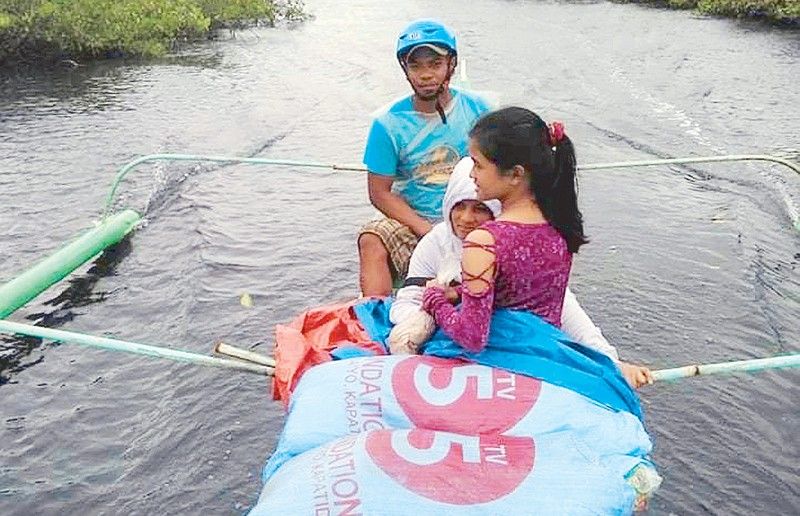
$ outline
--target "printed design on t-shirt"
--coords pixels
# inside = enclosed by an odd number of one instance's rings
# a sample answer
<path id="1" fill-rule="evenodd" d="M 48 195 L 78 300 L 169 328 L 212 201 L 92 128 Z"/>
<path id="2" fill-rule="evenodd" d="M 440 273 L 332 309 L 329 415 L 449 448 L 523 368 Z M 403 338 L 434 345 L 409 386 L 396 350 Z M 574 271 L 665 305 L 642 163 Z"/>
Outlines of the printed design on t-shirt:
<path id="1" fill-rule="evenodd" d="M 414 180 L 422 184 L 431 185 L 442 185 L 447 183 L 454 167 L 461 157 L 456 149 L 448 145 L 441 145 L 431 150 L 413 172 Z"/>

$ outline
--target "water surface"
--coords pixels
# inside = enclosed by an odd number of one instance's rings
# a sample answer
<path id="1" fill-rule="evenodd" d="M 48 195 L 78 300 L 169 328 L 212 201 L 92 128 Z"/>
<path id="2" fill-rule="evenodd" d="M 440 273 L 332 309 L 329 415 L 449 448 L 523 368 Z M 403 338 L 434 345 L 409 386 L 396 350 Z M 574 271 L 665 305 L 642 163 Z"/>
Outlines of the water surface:
<path id="1" fill-rule="evenodd" d="M 139 155 L 161 152 L 224 154 L 348 163 L 359 162 L 371 112 L 408 89 L 393 56 L 394 37 L 411 18 L 434 15 L 455 26 L 471 85 L 565 122 L 583 163 L 734 153 L 775 153 L 797 157 L 800 150 L 800 34 L 641 6 L 586 2 L 479 1 L 391 2 L 308 0 L 314 19 L 300 26 L 240 31 L 234 39 L 193 46 L 174 56 L 151 62 L 103 62 L 66 71 L 5 73 L 0 82 L 0 278 L 5 281 L 97 220 L 116 168 Z M 124 181 L 116 206 L 143 210 L 147 221 L 130 239 L 12 315 L 12 320 L 205 352 L 218 340 L 269 352 L 273 325 L 308 307 L 356 295 L 356 231 L 372 214 L 361 174 L 284 168 L 182 163 L 145 165 Z M 71 346 L 0 337 L 0 512 L 4 514 L 241 513 L 256 500 L 260 467 L 276 441 L 283 415 L 262 378 Z M 800 178 L 775 166 L 749 163 L 582 172 L 579 192 L 591 240 L 576 260 L 572 285 L 585 308 L 626 358 L 660 367 L 797 352 L 800 345 L 800 234 L 790 226 L 800 204 Z M 651 514 L 800 514 L 797 436 L 800 431 L 800 375 L 786 371 L 694 379 L 644 389 L 642 396 L 664 483 L 652 504 Z M 238 303 L 245 291 L 255 299 L 251 310 Z"/>

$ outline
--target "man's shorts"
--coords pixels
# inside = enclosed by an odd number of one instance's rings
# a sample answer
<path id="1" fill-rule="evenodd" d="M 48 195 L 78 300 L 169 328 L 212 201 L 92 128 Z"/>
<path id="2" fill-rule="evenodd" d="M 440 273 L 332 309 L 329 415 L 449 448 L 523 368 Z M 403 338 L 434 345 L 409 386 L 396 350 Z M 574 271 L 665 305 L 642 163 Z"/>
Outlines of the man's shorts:
<path id="1" fill-rule="evenodd" d="M 393 280 L 404 280 L 407 275 L 410 259 L 419 239 L 408 227 L 393 219 L 384 218 L 368 222 L 360 231 L 359 237 L 366 233 L 376 234 L 381 240 L 388 252 L 392 273 Z"/>

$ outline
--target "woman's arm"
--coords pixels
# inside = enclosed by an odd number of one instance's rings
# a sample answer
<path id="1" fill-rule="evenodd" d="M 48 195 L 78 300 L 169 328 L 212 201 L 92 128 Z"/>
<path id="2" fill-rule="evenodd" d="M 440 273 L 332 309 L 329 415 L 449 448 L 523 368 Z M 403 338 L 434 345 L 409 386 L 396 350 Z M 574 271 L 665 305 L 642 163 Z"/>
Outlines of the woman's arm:
<path id="1" fill-rule="evenodd" d="M 579 304 L 577 299 L 570 289 L 567 287 L 565 295 L 561 319 L 561 329 L 572 339 L 612 358 L 615 362 L 619 361 L 618 353 L 615 347 L 609 343 L 600 330 L 592 321 Z"/>
<path id="2" fill-rule="evenodd" d="M 488 231 L 479 229 L 470 233 L 466 238 L 462 260 L 462 278 L 463 284 L 462 303 L 459 310 L 450 304 L 446 297 L 445 291 L 441 285 L 428 286 L 423 295 L 423 309 L 432 314 L 443 331 L 466 350 L 470 352 L 479 352 L 486 346 L 494 301 L 494 281 L 495 269 L 494 238 Z"/>
<path id="3" fill-rule="evenodd" d="M 571 338 L 595 350 L 605 354 L 614 360 L 623 375 L 632 387 L 638 388 L 644 385 L 653 383 L 652 371 L 645 366 L 625 362 L 620 360 L 616 348 L 607 341 L 599 329 L 580 306 L 577 299 L 571 291 L 567 288 L 562 313 L 562 330 Z"/>

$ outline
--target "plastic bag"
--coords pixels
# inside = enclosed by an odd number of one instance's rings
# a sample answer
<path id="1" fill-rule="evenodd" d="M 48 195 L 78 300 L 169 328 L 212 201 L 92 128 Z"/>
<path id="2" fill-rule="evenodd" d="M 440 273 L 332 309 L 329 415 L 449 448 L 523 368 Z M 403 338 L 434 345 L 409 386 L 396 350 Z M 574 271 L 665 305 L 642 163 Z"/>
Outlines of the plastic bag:
<path id="1" fill-rule="evenodd" d="M 436 328 L 435 320 L 431 315 L 424 311 L 420 310 L 402 321 L 393 328 L 390 334 L 388 342 L 390 353 L 394 355 L 407 354 L 417 354 L 420 345 L 429 339 L 433 334 Z"/>
<path id="2" fill-rule="evenodd" d="M 573 442 L 598 454 L 615 453 L 645 457 L 653 447 L 641 421 L 629 412 L 611 410 L 571 390 L 523 375 L 458 360 L 424 356 L 388 356 L 384 355 L 330 362 L 315 367 L 305 373 L 294 391 L 282 433 L 275 450 L 262 473 L 265 481 L 295 456 L 344 436 L 380 429 L 424 428 L 462 434 L 502 434 L 519 437 L 533 437 L 559 430 L 570 430 Z"/>
<path id="3" fill-rule="evenodd" d="M 629 472 L 653 468 L 647 459 L 622 453 L 596 454 L 594 450 L 577 445 L 570 430 L 558 430 L 533 437 L 519 437 L 495 434 L 465 435 L 417 428 L 400 430 L 376 430 L 335 440 L 296 457 L 267 482 L 251 515 L 301 514 L 330 515 L 337 514 L 424 515 L 443 514 L 472 515 L 501 514 L 505 515 L 564 514 L 576 515 L 631 514 L 638 494 L 628 480 Z"/>
<path id="4" fill-rule="evenodd" d="M 403 320 L 394 327 L 389 335 L 388 343 L 391 354 L 417 354 L 419 347 L 431 337 L 436 329 L 436 324 L 433 316 L 421 309 L 419 311 Z M 436 282 L 443 286 L 448 285 L 453 281 L 460 278 L 460 258 L 454 254 L 450 253 L 442 260 L 442 266 L 436 278 Z"/>

